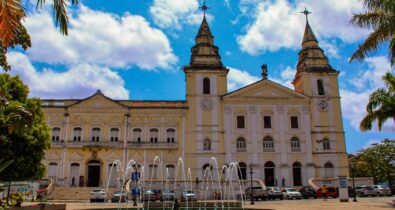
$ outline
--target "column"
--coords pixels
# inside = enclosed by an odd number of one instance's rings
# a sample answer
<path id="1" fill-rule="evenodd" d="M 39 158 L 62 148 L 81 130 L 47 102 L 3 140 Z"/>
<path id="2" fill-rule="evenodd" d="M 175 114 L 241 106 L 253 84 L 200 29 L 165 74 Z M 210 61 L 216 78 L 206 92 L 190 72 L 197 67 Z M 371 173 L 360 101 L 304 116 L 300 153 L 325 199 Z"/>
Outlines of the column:
<path id="1" fill-rule="evenodd" d="M 232 140 L 232 123 L 231 125 L 232 119 L 232 110 L 230 106 L 225 106 L 224 111 L 225 115 L 224 116 L 224 125 L 225 137 L 224 141 L 225 151 L 225 160 L 228 165 L 231 161 L 232 163 L 232 146 L 235 146 L 231 144 Z"/>

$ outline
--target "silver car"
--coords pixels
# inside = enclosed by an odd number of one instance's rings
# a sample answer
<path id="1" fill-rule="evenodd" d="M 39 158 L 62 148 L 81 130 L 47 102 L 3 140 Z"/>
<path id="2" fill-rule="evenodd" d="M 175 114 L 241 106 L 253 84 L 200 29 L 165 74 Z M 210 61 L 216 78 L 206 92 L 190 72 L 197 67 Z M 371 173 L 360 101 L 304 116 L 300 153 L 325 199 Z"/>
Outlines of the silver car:
<path id="1" fill-rule="evenodd" d="M 91 193 L 90 202 L 97 202 L 95 201 L 103 202 L 107 202 L 108 200 L 107 194 L 105 190 L 103 189 L 93 189 L 93 191 Z"/>
<path id="2" fill-rule="evenodd" d="M 360 186 L 362 187 L 361 189 L 357 191 L 357 195 L 361 196 L 359 197 L 375 196 L 377 195 L 377 193 L 373 186 Z"/>
<path id="3" fill-rule="evenodd" d="M 392 195 L 391 190 L 390 188 L 384 185 L 375 185 L 373 186 L 376 192 L 377 197 L 378 196 L 382 196 L 385 195 L 390 196 Z"/>
<path id="4" fill-rule="evenodd" d="M 301 193 L 296 190 L 292 188 L 285 188 L 281 191 L 283 192 L 283 197 L 287 199 L 302 199 L 302 197 Z"/>
<path id="5" fill-rule="evenodd" d="M 181 197 L 181 201 L 196 201 L 196 197 L 197 199 L 195 192 L 191 190 L 184 190 L 182 193 Z"/>

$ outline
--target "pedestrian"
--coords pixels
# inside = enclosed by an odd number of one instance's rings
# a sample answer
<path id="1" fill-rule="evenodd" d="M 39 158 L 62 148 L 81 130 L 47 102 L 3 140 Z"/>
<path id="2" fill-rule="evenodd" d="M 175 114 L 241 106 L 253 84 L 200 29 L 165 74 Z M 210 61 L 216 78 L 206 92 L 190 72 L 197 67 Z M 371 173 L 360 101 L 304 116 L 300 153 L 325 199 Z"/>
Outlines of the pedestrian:
<path id="1" fill-rule="evenodd" d="M 72 180 L 71 186 L 74 187 L 75 185 L 75 179 L 73 175 Z"/>
<path id="2" fill-rule="evenodd" d="M 327 201 L 327 194 L 328 190 L 326 185 L 323 185 L 322 189 L 321 190 L 324 202 L 325 201 Z"/>

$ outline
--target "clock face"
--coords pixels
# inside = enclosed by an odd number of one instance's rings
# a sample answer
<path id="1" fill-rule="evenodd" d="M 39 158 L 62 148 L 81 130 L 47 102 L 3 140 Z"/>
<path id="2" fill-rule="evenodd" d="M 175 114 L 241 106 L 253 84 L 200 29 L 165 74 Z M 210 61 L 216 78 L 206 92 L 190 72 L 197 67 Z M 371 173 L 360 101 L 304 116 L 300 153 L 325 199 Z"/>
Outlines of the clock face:
<path id="1" fill-rule="evenodd" d="M 202 99 L 200 103 L 202 109 L 205 110 L 211 110 L 213 108 L 214 104 L 214 103 L 211 99 L 207 98 L 208 99 Z"/>
<path id="2" fill-rule="evenodd" d="M 325 99 L 321 99 L 317 104 L 318 108 L 322 111 L 327 111 L 328 107 L 328 103 Z"/>

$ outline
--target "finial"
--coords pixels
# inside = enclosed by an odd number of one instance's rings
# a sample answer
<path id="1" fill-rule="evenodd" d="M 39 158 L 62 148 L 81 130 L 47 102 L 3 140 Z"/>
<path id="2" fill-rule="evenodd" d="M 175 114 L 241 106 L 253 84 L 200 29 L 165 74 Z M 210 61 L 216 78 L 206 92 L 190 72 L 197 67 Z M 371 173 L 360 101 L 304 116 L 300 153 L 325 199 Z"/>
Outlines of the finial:
<path id="1" fill-rule="evenodd" d="M 267 71 L 268 71 L 267 68 L 267 64 L 263 64 L 261 67 L 262 71 L 261 75 L 262 77 L 262 79 L 267 79 L 268 74 Z"/>
<path id="2" fill-rule="evenodd" d="M 199 8 L 204 12 L 204 16 L 205 18 L 206 10 L 210 9 L 209 8 L 206 4 L 206 1 L 204 0 L 203 5 L 200 7 Z"/>
<path id="3" fill-rule="evenodd" d="M 300 12 L 306 16 L 306 21 L 308 21 L 308 15 L 312 13 L 306 9 L 308 8 L 305 7 L 304 11 L 302 11 Z"/>

